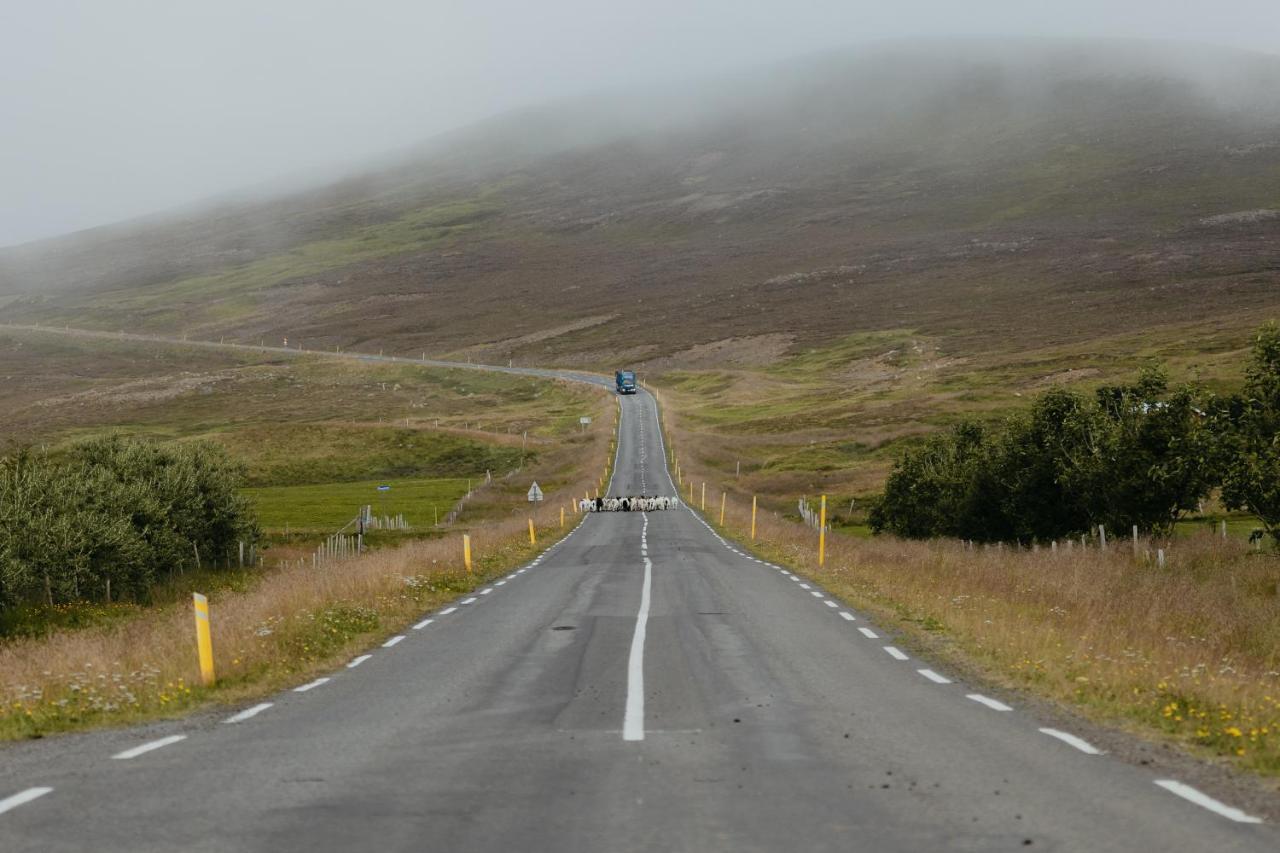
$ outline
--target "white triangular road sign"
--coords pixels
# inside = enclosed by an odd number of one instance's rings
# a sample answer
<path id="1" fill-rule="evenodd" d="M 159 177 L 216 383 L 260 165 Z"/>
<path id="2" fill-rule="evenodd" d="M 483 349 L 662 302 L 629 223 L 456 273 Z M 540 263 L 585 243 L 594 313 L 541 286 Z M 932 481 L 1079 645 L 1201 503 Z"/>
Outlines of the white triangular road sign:
<path id="1" fill-rule="evenodd" d="M 533 502 L 542 501 L 544 496 L 542 491 L 535 480 L 528 492 L 528 501 Z"/>

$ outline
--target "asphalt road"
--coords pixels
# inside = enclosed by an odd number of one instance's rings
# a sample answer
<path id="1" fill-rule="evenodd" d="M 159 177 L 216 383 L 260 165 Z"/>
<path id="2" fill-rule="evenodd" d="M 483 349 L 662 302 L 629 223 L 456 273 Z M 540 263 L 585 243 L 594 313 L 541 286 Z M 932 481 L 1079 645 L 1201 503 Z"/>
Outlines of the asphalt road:
<path id="1" fill-rule="evenodd" d="M 724 543 L 688 508 L 668 512 L 589 514 L 572 534 L 533 564 L 437 612 L 306 690 L 281 693 L 237 713 L 29 742 L 0 749 L 0 851 L 160 850 L 871 851 L 977 850 L 1220 851 L 1280 849 L 1277 831 L 1153 775 L 1150 771 L 1088 750 L 1025 711 L 990 699 L 947 672 L 889 646 L 876 627 L 808 583 Z M 652 397 L 625 397 L 613 494 L 672 494 Z"/>

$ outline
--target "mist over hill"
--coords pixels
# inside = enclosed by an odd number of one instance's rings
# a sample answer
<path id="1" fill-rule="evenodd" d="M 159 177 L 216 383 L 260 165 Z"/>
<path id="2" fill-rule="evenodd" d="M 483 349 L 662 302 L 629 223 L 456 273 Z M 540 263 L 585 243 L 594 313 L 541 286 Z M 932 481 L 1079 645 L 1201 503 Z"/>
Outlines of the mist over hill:
<path id="1" fill-rule="evenodd" d="M 789 347 L 871 329 L 906 328 L 941 337 L 960 349 L 1101 335 L 1140 323 L 1253 322 L 1276 306 L 1280 244 L 1280 57 L 1163 43 L 1040 41 L 900 42 L 823 55 L 740 74 L 641 92 L 613 92 L 501 117 L 439 137 L 329 186 L 279 197 L 232 200 L 0 251 L 0 308 L 5 322 L 39 322 L 253 340 L 286 334 L 318 348 L 376 342 L 390 350 L 591 364 L 607 353 L 642 363 L 725 340 L 783 334 Z"/>

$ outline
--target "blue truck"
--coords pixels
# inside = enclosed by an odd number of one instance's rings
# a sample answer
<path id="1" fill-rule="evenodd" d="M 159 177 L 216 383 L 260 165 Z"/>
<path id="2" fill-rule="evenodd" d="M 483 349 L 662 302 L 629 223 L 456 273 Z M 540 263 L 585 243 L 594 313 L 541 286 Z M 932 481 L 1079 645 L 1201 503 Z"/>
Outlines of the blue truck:
<path id="1" fill-rule="evenodd" d="M 635 374 L 633 371 L 625 370 L 620 370 L 615 372 L 615 379 L 616 389 L 618 394 L 635 394 L 637 390 Z"/>

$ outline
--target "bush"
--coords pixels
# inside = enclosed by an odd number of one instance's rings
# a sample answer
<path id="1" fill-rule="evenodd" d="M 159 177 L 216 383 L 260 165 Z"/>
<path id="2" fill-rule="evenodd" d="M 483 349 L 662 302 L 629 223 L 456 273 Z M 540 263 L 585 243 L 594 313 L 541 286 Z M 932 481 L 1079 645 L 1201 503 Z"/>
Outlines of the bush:
<path id="1" fill-rule="evenodd" d="M 241 541 L 255 542 L 259 532 L 249 503 L 236 492 L 244 473 L 214 444 L 165 445 L 113 437 L 78 445 L 61 461 L 23 451 L 0 459 L 0 607 L 39 600 L 48 604 L 102 600 L 106 597 L 144 599 L 156 583 L 189 567 L 229 560 Z"/>
<path id="2" fill-rule="evenodd" d="M 1280 432 L 1280 329 L 1272 322 L 1261 329 L 1255 340 L 1243 394 L 1225 400 L 1217 412 L 1221 440 L 1220 449 L 1224 470 L 1222 489 L 1223 501 L 1229 509 L 1245 509 L 1257 516 L 1274 541 L 1280 542 L 1280 448 L 1277 437 Z"/>
<path id="3" fill-rule="evenodd" d="M 1147 370 L 1134 385 L 1101 387 L 1093 400 L 1065 390 L 1054 389 L 1038 397 L 1027 412 L 1007 420 L 999 430 L 968 424 L 929 440 L 920 448 L 909 451 L 898 460 L 869 519 L 874 530 L 912 538 L 947 536 L 984 541 L 1056 539 L 1104 524 L 1114 530 L 1167 531 L 1183 512 L 1193 509 L 1217 484 L 1219 445 L 1207 409 L 1214 405 L 1190 385 L 1170 392 L 1163 371 Z M 1280 454 L 1273 462 L 1280 469 Z"/>

